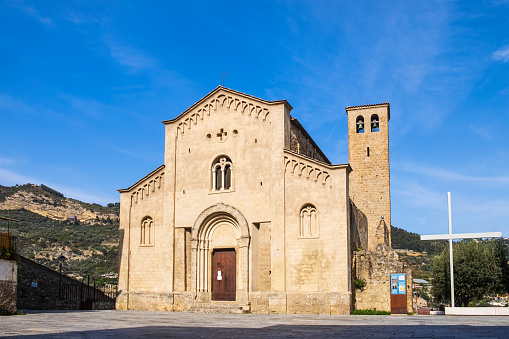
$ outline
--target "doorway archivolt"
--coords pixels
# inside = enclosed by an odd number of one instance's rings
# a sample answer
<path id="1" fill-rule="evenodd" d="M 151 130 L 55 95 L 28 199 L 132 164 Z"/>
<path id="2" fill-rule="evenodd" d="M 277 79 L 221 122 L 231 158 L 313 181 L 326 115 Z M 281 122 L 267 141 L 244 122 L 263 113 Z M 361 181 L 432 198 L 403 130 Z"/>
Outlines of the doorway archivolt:
<path id="1" fill-rule="evenodd" d="M 193 292 L 196 292 L 208 299 L 211 291 L 211 278 L 212 272 L 211 267 L 212 253 L 215 249 L 231 247 L 229 248 L 235 248 L 237 252 L 238 268 L 236 276 L 237 301 L 247 301 L 248 297 L 247 293 L 249 284 L 248 275 L 249 270 L 248 266 L 249 260 L 249 240 L 250 240 L 248 223 L 242 213 L 234 207 L 219 203 L 204 210 L 198 217 L 193 226 L 191 234 L 191 245 L 192 249 L 191 256 L 191 287 Z"/>

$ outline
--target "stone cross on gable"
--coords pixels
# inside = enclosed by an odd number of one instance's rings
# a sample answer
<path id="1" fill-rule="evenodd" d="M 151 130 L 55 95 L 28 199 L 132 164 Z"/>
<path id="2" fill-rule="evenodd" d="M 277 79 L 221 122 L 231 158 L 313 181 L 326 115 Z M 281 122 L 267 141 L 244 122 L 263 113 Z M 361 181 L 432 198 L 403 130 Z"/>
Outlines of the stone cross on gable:
<path id="1" fill-rule="evenodd" d="M 217 136 L 221 142 L 224 139 L 222 138 L 227 136 L 227 132 L 223 130 L 225 129 L 221 128 L 219 133 L 217 133 Z"/>
<path id="2" fill-rule="evenodd" d="M 449 240 L 450 258 L 450 268 L 451 290 L 451 307 L 455 307 L 454 288 L 453 260 L 453 249 L 452 240 L 455 239 L 487 238 L 496 238 L 502 236 L 501 232 L 494 232 L 472 233 L 453 234 L 452 231 L 451 204 L 451 195 L 448 191 L 448 202 L 449 224 L 449 234 L 429 235 L 421 235 L 421 240 Z"/>

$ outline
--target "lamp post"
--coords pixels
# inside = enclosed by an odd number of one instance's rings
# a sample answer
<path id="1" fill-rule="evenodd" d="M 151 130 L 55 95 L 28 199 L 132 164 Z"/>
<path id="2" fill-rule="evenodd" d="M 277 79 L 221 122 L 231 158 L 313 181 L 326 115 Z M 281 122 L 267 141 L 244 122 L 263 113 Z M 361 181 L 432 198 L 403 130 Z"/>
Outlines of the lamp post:
<path id="1" fill-rule="evenodd" d="M 62 265 L 64 260 L 66 260 L 66 258 L 63 254 L 59 254 L 61 255 L 57 258 L 59 261 L 60 274 L 59 281 L 59 300 L 61 300 L 62 284 Z"/>

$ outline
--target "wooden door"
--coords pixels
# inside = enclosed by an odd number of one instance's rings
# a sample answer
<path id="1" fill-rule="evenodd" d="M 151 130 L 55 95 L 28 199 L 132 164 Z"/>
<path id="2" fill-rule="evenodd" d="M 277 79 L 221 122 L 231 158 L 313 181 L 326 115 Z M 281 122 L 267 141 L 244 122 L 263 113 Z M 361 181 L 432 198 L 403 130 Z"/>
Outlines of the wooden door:
<path id="1" fill-rule="evenodd" d="M 234 249 L 226 249 L 224 250 L 217 250 L 213 252 L 212 265 L 212 300 L 236 301 L 236 253 Z"/>

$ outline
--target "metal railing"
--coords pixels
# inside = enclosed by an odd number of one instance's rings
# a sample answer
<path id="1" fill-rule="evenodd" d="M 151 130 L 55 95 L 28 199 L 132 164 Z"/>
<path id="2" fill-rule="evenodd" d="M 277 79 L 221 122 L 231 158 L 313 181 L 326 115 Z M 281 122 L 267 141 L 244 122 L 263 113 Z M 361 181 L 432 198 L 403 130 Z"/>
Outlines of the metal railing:
<path id="1" fill-rule="evenodd" d="M 95 279 L 91 276 L 86 276 L 82 282 L 70 283 L 63 283 L 61 287 L 61 300 L 74 301 L 101 301 L 114 302 L 116 298 L 117 290 L 117 285 L 112 285 L 96 286 Z"/>
<path id="2" fill-rule="evenodd" d="M 10 260 L 14 260 L 16 259 L 17 251 L 17 237 L 11 235 L 13 234 L 9 233 L 0 233 L 0 259 Z"/>

